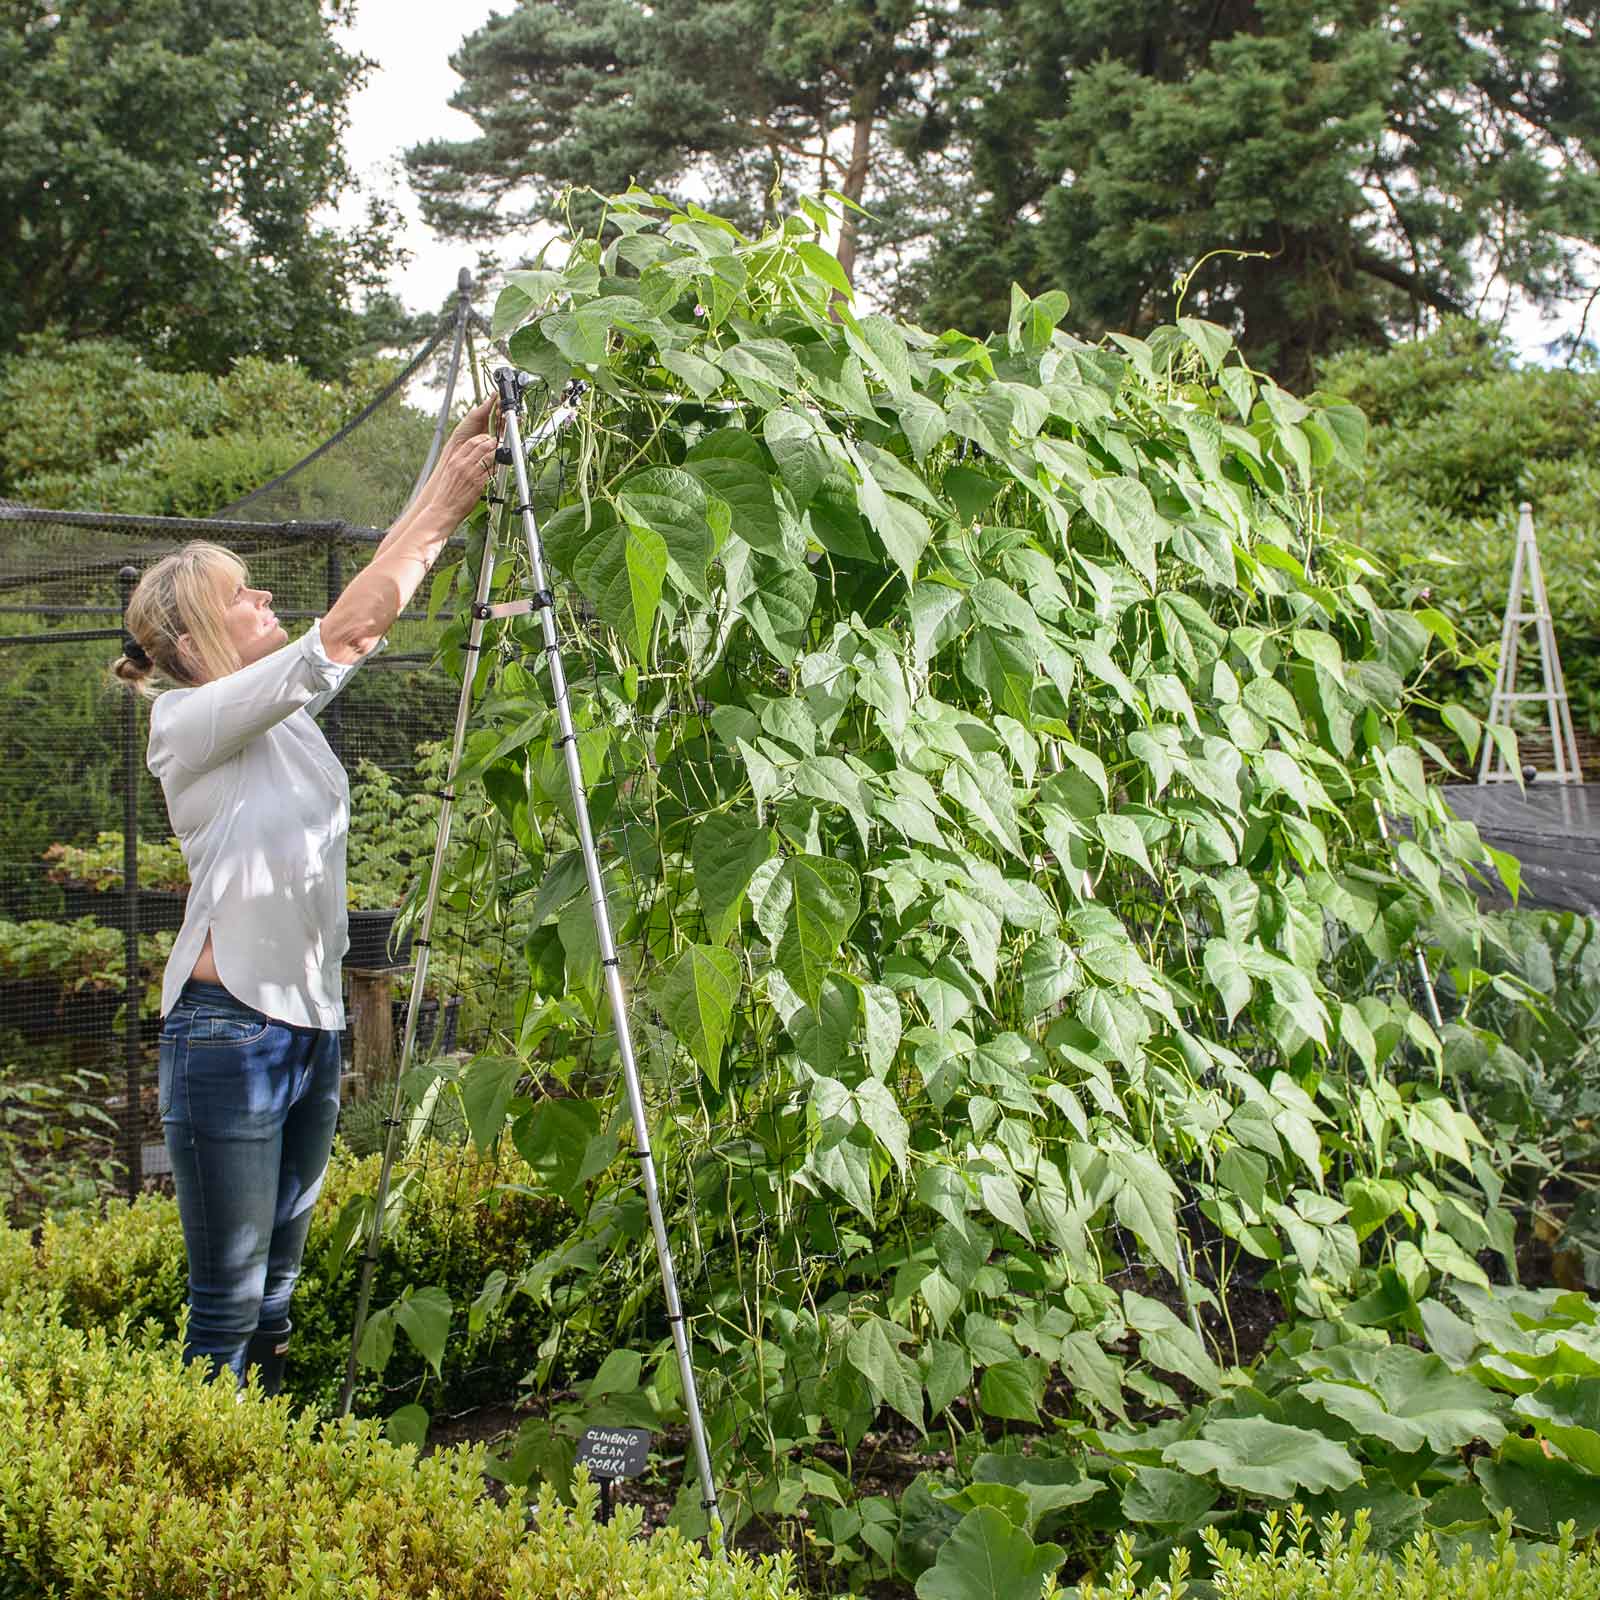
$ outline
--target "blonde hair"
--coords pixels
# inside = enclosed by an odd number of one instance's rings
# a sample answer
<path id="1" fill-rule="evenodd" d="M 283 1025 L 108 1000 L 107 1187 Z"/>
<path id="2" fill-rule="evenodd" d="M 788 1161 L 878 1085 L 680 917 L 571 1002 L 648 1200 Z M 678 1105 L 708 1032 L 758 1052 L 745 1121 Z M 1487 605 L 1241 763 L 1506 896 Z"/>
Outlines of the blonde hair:
<path id="1" fill-rule="evenodd" d="M 125 628 L 144 659 L 124 653 L 111 664 L 115 676 L 146 695 L 153 695 L 159 686 L 152 680 L 158 675 L 179 686 L 192 686 L 236 671 L 242 663 L 225 627 L 218 574 L 225 572 L 242 584 L 247 575 L 243 561 L 223 547 L 204 541 L 194 541 L 163 557 L 144 573 L 131 595 L 125 615 Z M 188 636 L 187 660 L 179 648 L 180 638 Z"/>

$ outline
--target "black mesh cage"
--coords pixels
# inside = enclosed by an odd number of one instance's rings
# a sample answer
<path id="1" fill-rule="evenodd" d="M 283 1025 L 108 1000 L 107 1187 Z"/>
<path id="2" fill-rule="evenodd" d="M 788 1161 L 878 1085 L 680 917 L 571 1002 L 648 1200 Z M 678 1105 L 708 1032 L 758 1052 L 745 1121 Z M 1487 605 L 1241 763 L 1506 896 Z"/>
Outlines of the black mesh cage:
<path id="1" fill-rule="evenodd" d="M 112 678 L 109 668 L 121 651 L 123 606 L 137 575 L 162 555 L 198 538 L 219 544 L 240 556 L 295 638 L 369 560 L 386 526 L 407 504 L 443 438 L 473 325 L 464 296 L 458 312 L 358 416 L 286 474 L 208 519 L 157 518 L 0 503 L 0 682 L 7 710 L 0 786 L 0 1113 L 30 1141 L 45 1140 L 134 1193 L 167 1167 L 156 1102 L 159 980 L 186 895 L 163 798 L 145 763 L 149 703 Z M 436 804 L 438 753 L 430 775 L 427 745 L 450 738 L 459 690 L 434 659 L 443 624 L 414 608 L 318 720 L 351 777 L 356 812 L 375 795 L 381 817 L 406 810 L 414 839 Z M 397 1041 L 407 962 L 378 915 L 352 920 L 353 958 L 393 969 Z M 435 1049 L 467 1043 L 469 1014 L 483 1027 L 485 1006 L 461 1008 L 443 994 L 423 1022 Z M 37 1214 L 41 1198 L 24 1171 L 0 1200 L 17 1218 Z M 448 952 L 435 952 L 441 990 L 451 981 Z M 407 397 L 432 379 L 425 407 Z"/>

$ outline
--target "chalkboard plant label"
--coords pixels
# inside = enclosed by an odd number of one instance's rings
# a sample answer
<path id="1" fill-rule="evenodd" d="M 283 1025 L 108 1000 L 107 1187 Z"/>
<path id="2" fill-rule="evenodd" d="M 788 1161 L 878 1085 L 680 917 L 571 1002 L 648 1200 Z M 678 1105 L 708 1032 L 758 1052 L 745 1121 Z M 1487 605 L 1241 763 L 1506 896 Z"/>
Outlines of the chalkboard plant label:
<path id="1" fill-rule="evenodd" d="M 606 1482 L 635 1478 L 643 1472 L 647 1464 L 652 1436 L 647 1429 L 627 1427 L 593 1427 L 586 1430 L 577 1446 L 576 1465 L 587 1467 L 591 1479 Z"/>

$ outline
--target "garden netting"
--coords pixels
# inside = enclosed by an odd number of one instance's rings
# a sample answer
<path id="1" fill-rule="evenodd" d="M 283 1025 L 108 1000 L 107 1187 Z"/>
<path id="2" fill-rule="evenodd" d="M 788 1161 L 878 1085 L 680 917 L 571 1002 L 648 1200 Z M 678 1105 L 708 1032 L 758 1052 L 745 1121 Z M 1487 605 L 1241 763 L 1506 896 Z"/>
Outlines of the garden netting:
<path id="1" fill-rule="evenodd" d="M 120 651 L 122 608 L 139 571 L 194 538 L 220 543 L 245 560 L 253 583 L 268 589 L 292 637 L 321 614 L 372 554 L 385 528 L 410 500 L 449 420 L 470 398 L 471 338 L 482 326 L 462 302 L 391 382 L 342 430 L 277 479 L 208 518 L 146 517 L 0 503 L 0 691 L 6 719 L 0 802 L 6 820 L 0 854 L 0 1044 L 7 1075 L 3 1109 L 9 1122 L 57 1123 L 53 1137 L 79 1147 L 77 1168 L 136 1190 L 167 1165 L 155 1103 L 159 976 L 183 910 L 184 876 L 160 789 L 144 764 L 149 702 L 126 692 L 107 670 Z M 431 855 L 444 750 L 455 716 L 458 688 L 435 662 L 443 624 L 413 609 L 320 721 L 351 777 L 353 948 L 346 965 L 395 972 L 365 994 L 392 1001 L 397 1040 L 410 957 L 387 943 L 394 910 Z M 480 950 L 469 972 L 460 919 L 439 944 L 418 1043 L 447 1049 L 485 1031 L 504 967 Z M 27 1215 L 50 1196 L 26 1191 L 8 1196 L 12 1209 Z"/>

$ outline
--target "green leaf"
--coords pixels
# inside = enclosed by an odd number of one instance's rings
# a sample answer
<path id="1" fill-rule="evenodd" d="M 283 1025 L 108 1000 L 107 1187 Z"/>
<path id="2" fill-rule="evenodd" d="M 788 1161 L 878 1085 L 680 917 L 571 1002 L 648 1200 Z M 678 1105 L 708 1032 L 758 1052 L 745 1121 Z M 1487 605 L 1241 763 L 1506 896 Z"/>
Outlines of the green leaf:
<path id="1" fill-rule="evenodd" d="M 945 413 L 935 402 L 923 395 L 916 394 L 900 400 L 897 405 L 900 422 L 919 464 L 924 463 L 929 454 L 949 432 L 949 420 Z"/>
<path id="2" fill-rule="evenodd" d="M 1036 298 L 1031 298 L 1014 282 L 1011 287 L 1011 306 L 1008 327 L 1008 347 L 1013 354 L 1036 354 L 1048 349 L 1055 328 L 1070 308 L 1070 299 L 1063 290 L 1050 290 Z"/>
<path id="3" fill-rule="evenodd" d="M 1167 536 L 1167 526 L 1157 513 L 1149 492 L 1139 480 L 1127 477 L 1094 480 L 1082 490 L 1082 500 L 1085 510 L 1106 533 L 1132 569 L 1153 589 L 1156 581 L 1155 550 Z"/>
<path id="4" fill-rule="evenodd" d="M 1104 1414 L 1127 1421 L 1122 1395 L 1123 1366 L 1102 1348 L 1093 1333 L 1078 1329 L 1063 1338 L 1060 1358 L 1062 1369 L 1082 1397 L 1086 1398 Z"/>
<path id="5" fill-rule="evenodd" d="M 797 651 L 804 642 L 817 592 L 817 582 L 810 569 L 752 551 L 744 571 L 744 589 L 737 601 L 738 612 L 749 624 L 771 656 L 784 668 L 790 667 Z M 735 562 L 731 554 L 725 557 L 732 594 Z"/>
<path id="6" fill-rule="evenodd" d="M 413 1344 L 439 1375 L 452 1312 L 452 1303 L 445 1290 L 438 1287 L 428 1287 L 408 1294 L 389 1308 L 393 1313 L 396 1324 L 405 1331 Z"/>
<path id="7" fill-rule="evenodd" d="M 667 350 L 659 352 L 659 359 L 663 367 L 685 382 L 698 398 L 705 399 L 714 394 L 724 381 L 724 374 L 709 362 L 698 356 L 682 351 Z"/>
<path id="8" fill-rule="evenodd" d="M 585 594 L 593 600 L 600 617 L 614 629 L 640 665 L 649 665 L 651 639 L 668 563 L 666 544 L 659 535 L 641 524 L 613 523 L 581 547 L 575 557 L 573 576 Z"/>
<path id="9" fill-rule="evenodd" d="M 926 518 L 919 510 L 900 499 L 884 494 L 858 453 L 852 452 L 863 477 L 860 493 L 861 510 L 909 584 L 914 583 L 918 563 L 932 536 L 932 530 Z"/>
<path id="10" fill-rule="evenodd" d="M 1467 1376 L 1452 1374 L 1439 1357 L 1402 1346 L 1392 1346 L 1351 1361 L 1345 1371 L 1332 1362 L 1336 1376 L 1353 1378 L 1352 1382 L 1311 1381 L 1301 1385 L 1301 1391 L 1362 1434 L 1380 1438 L 1401 1452 L 1412 1453 L 1425 1445 L 1441 1455 L 1478 1439 L 1496 1446 L 1505 1435 L 1494 1394 Z"/>
<path id="11" fill-rule="evenodd" d="M 971 1360 L 964 1348 L 951 1341 L 936 1338 L 924 1351 L 920 1361 L 926 1390 L 929 1415 L 936 1419 L 971 1384 L 973 1372 Z M 952 1306 L 942 1321 L 947 1322 L 956 1307 Z"/>
<path id="12" fill-rule="evenodd" d="M 767 414 L 763 422 L 763 435 L 784 480 L 794 497 L 796 506 L 803 511 L 810 503 L 823 482 L 836 468 L 824 443 L 825 433 L 809 413 L 782 408 Z"/>
<path id="13" fill-rule="evenodd" d="M 605 1395 L 631 1392 L 638 1389 L 643 1365 L 642 1357 L 633 1350 L 615 1350 L 607 1355 L 600 1368 L 586 1386 L 584 1398 L 591 1403 Z"/>
<path id="14" fill-rule="evenodd" d="M 1483 727 L 1482 722 L 1458 703 L 1452 702 L 1445 705 L 1440 712 L 1441 719 L 1465 744 L 1468 761 L 1476 760 L 1482 739 Z"/>
<path id="15" fill-rule="evenodd" d="M 430 1422 L 430 1413 L 419 1404 L 407 1404 L 390 1414 L 384 1423 L 384 1432 L 391 1442 L 397 1445 L 409 1445 L 420 1450 L 425 1446 Z"/>
<path id="16" fill-rule="evenodd" d="M 868 984 L 861 987 L 867 1037 L 866 1046 L 870 1070 L 879 1078 L 885 1077 L 891 1069 L 901 1042 L 903 1023 L 899 1000 L 888 986 Z"/>
<path id="17" fill-rule="evenodd" d="M 1180 316 L 1177 320 L 1177 326 L 1199 351 L 1208 371 L 1214 374 L 1219 370 L 1233 342 L 1231 335 L 1225 329 L 1214 323 L 1193 317 Z"/>
<path id="18" fill-rule="evenodd" d="M 946 794 L 970 812 L 990 838 L 1001 847 L 1026 862 L 1029 858 L 1023 844 L 1016 813 L 1012 778 L 1002 759 L 993 752 L 986 752 L 972 762 L 952 764 L 944 776 Z"/>
<path id="19" fill-rule="evenodd" d="M 769 556 L 790 560 L 791 554 L 770 477 L 760 465 L 722 453 L 696 458 L 692 452 L 682 468 L 730 508 L 732 531 L 753 548 Z M 795 532 L 797 559 L 799 531 L 791 519 Z"/>
<path id="20" fill-rule="evenodd" d="M 635 529 L 648 529 L 657 536 L 665 550 L 668 570 L 679 589 L 703 601 L 707 598 L 706 579 L 709 562 L 729 528 L 729 513 L 725 503 L 712 496 L 698 479 L 682 469 L 660 467 L 636 473 L 623 483 L 617 503 L 624 517 Z"/>
<path id="21" fill-rule="evenodd" d="M 773 856 L 776 846 L 771 830 L 746 817 L 728 813 L 713 813 L 696 826 L 690 847 L 695 883 L 712 941 L 725 944 L 737 931 L 745 892 L 756 869 Z"/>
<path id="22" fill-rule="evenodd" d="M 865 1127 L 836 1118 L 825 1124 L 820 1142 L 808 1158 L 807 1166 L 824 1182 L 845 1198 L 871 1225 L 874 1221 L 872 1175 L 872 1141 L 870 1133 Z"/>
<path id="23" fill-rule="evenodd" d="M 396 1327 L 395 1312 L 392 1306 L 383 1308 L 369 1315 L 357 1351 L 359 1364 L 383 1374 L 392 1355 Z"/>
<path id="24" fill-rule="evenodd" d="M 823 984 L 842 940 L 858 915 L 860 882 L 853 868 L 843 861 L 806 854 L 786 860 L 772 892 L 782 895 L 787 917 L 774 954 L 776 965 L 798 994 L 815 1007 Z"/>
<path id="25" fill-rule="evenodd" d="M 1066 942 L 1051 936 L 1034 939 L 1025 952 L 1022 961 L 1022 1006 L 1025 1017 L 1031 1020 L 1055 1009 L 1077 986 L 1080 976 L 1075 955 Z"/>
<path id="26" fill-rule="evenodd" d="M 1406 1202 L 1406 1188 L 1396 1180 L 1352 1178 L 1345 1182 L 1342 1192 L 1343 1201 L 1349 1208 L 1349 1220 L 1359 1244 L 1389 1217 L 1402 1209 Z"/>
<path id="27" fill-rule="evenodd" d="M 1135 1466 L 1133 1478 L 1123 1492 L 1122 1514 L 1127 1521 L 1173 1527 L 1187 1527 L 1197 1522 L 1219 1499 L 1219 1490 L 1205 1479 L 1158 1466 Z"/>
<path id="28" fill-rule="evenodd" d="M 1191 1328 L 1162 1303 L 1126 1289 L 1123 1293 L 1124 1313 L 1128 1326 L 1141 1335 L 1141 1352 L 1148 1361 L 1166 1371 L 1179 1374 L 1209 1393 L 1215 1393 L 1221 1387 L 1221 1375 L 1207 1350 Z"/>
<path id="29" fill-rule="evenodd" d="M 1104 813 L 1095 819 L 1095 825 L 1108 851 L 1132 862 L 1153 878 L 1157 876 L 1149 859 L 1144 839 L 1132 817 L 1118 813 Z"/>
<path id="30" fill-rule="evenodd" d="M 1175 1275 L 1178 1257 L 1175 1187 L 1154 1158 L 1148 1151 L 1109 1149 L 1104 1152 L 1109 1171 L 1118 1184 L 1114 1200 L 1115 1215 L 1123 1225 L 1133 1231 L 1160 1264 Z M 1184 1329 L 1192 1341 L 1193 1331 Z M 1210 1365 L 1202 1350 L 1199 1355 Z"/>
<path id="31" fill-rule="evenodd" d="M 653 987 L 654 998 L 668 1027 L 696 1060 L 715 1088 L 720 1086 L 721 1059 L 740 986 L 740 965 L 736 955 L 723 946 L 694 944 L 685 949 Z"/>
<path id="32" fill-rule="evenodd" d="M 981 1408 L 988 1416 L 1030 1423 L 1038 1422 L 1038 1408 L 1043 1399 L 1043 1372 L 1040 1364 L 1023 1360 L 1009 1360 L 990 1365 L 984 1372 L 980 1383 L 979 1402 Z"/>
<path id="33" fill-rule="evenodd" d="M 1179 1441 L 1164 1448 L 1162 1459 L 1185 1473 L 1215 1472 L 1222 1484 L 1254 1494 L 1287 1501 L 1299 1492 L 1315 1493 L 1346 1488 L 1360 1479 L 1362 1470 L 1344 1447 L 1318 1433 L 1256 1417 L 1206 1422 L 1199 1439 Z"/>
<path id="34" fill-rule="evenodd" d="M 1600 1377 L 1559 1375 L 1547 1380 L 1532 1392 L 1519 1396 L 1514 1403 L 1516 1414 L 1529 1420 L 1539 1435 L 1550 1440 L 1575 1464 L 1600 1478 Z"/>
<path id="35" fill-rule="evenodd" d="M 968 1512 L 940 1550 L 937 1562 L 916 1581 L 917 1600 L 1036 1600 L 1065 1558 L 1062 1550 L 1054 1544 L 1037 1544 L 996 1508 L 984 1505 Z"/>
<path id="36" fill-rule="evenodd" d="M 487 1150 L 494 1142 L 503 1126 L 516 1084 L 525 1069 L 521 1059 L 484 1054 L 470 1062 L 461 1081 L 460 1092 L 471 1138 L 479 1150 Z"/>
<path id="37" fill-rule="evenodd" d="M 906 1336 L 879 1317 L 869 1317 L 853 1330 L 846 1351 L 848 1361 L 864 1377 L 877 1400 L 890 1406 L 921 1432 L 924 1428 L 923 1393 L 920 1375 L 913 1361 L 899 1350 L 899 1344 Z"/>
<path id="38" fill-rule="evenodd" d="M 1207 978 L 1222 1000 L 1230 1027 L 1239 1014 L 1250 1002 L 1252 994 L 1252 980 L 1245 968 L 1243 949 L 1231 940 L 1214 938 L 1207 941 L 1204 951 L 1203 964 Z"/>
<path id="39" fill-rule="evenodd" d="M 1510 1508 L 1515 1526 L 1544 1540 L 1556 1540 L 1562 1522 L 1574 1522 L 1576 1539 L 1584 1540 L 1600 1529 L 1600 1489 L 1594 1476 L 1573 1463 L 1547 1457 L 1537 1441 L 1511 1437 L 1503 1443 L 1498 1458 L 1476 1460 L 1473 1470 L 1484 1489 L 1486 1503 L 1494 1513 Z"/>
<path id="40" fill-rule="evenodd" d="M 1002 1485 L 1019 1490 L 1025 1496 L 1027 1508 L 1025 1529 L 1031 1533 L 1045 1517 L 1094 1498 L 1109 1487 L 1103 1479 L 1087 1475 L 1078 1461 L 1011 1454 L 986 1454 L 978 1457 L 972 1468 L 974 1483 L 984 1485 Z"/>
<path id="41" fill-rule="evenodd" d="M 816 277 L 820 278 L 830 291 L 835 292 L 846 301 L 853 299 L 853 289 L 842 266 L 836 257 L 818 245 L 806 240 L 799 240 L 793 246 L 795 253 Z"/>
<path id="42" fill-rule="evenodd" d="M 891 1090 L 882 1081 L 868 1077 L 854 1091 L 861 1119 L 895 1162 L 903 1177 L 907 1175 L 910 1143 L 910 1128 Z"/>

